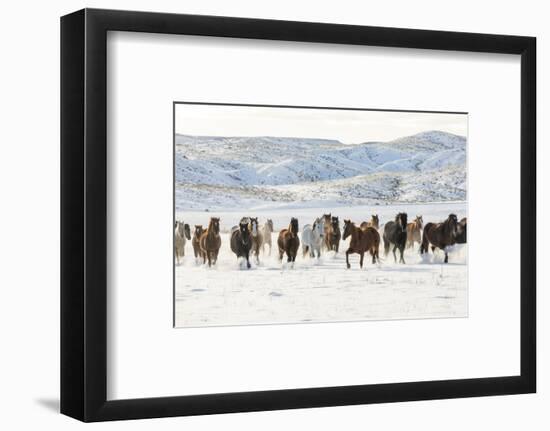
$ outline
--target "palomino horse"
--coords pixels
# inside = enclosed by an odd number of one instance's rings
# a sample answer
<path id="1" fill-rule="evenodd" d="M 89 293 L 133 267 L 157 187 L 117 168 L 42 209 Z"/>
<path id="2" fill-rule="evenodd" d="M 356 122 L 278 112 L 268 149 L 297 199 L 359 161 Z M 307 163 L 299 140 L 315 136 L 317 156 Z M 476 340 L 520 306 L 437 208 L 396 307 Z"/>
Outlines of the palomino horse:
<path id="1" fill-rule="evenodd" d="M 299 228 L 298 223 L 298 219 L 293 217 L 287 229 L 281 230 L 278 237 L 279 258 L 281 261 L 285 252 L 287 256 L 287 262 L 292 262 L 292 266 L 295 261 L 300 242 L 298 236 Z"/>
<path id="2" fill-rule="evenodd" d="M 315 253 L 317 253 L 317 258 L 320 258 L 322 245 L 324 240 L 324 219 L 316 218 L 313 225 L 308 224 L 303 227 L 302 236 L 302 242 L 303 256 L 305 257 L 309 250 L 310 257 L 315 257 Z"/>
<path id="3" fill-rule="evenodd" d="M 420 250 L 421 254 L 428 253 L 428 251 L 430 244 L 433 252 L 438 248 L 444 251 L 445 255 L 444 263 L 448 263 L 448 258 L 447 247 L 456 243 L 457 227 L 458 227 L 457 216 L 454 214 L 450 214 L 444 222 L 440 223 L 427 223 L 424 228 L 423 233 L 422 242 Z"/>
<path id="4" fill-rule="evenodd" d="M 457 228 L 456 243 L 459 244 L 463 244 L 467 242 L 467 218 L 465 217 L 458 222 Z"/>
<path id="5" fill-rule="evenodd" d="M 354 223 L 349 220 L 344 220 L 344 227 L 343 240 L 346 240 L 347 237 L 351 236 L 350 244 L 346 252 L 346 263 L 348 270 L 350 267 L 349 258 L 349 254 L 356 253 L 360 255 L 360 267 L 363 268 L 364 253 L 369 252 L 372 257 L 372 263 L 375 264 L 377 260 L 379 263 L 379 253 L 380 235 L 376 229 L 368 226 L 363 229 L 356 227 Z"/>
<path id="6" fill-rule="evenodd" d="M 332 216 L 331 218 L 330 227 L 327 234 L 328 236 L 325 241 L 327 243 L 327 247 L 329 251 L 333 251 L 338 252 L 339 250 L 339 245 L 341 237 L 341 232 L 339 224 L 339 220 L 338 217 Z"/>
<path id="7" fill-rule="evenodd" d="M 384 243 L 384 247 L 385 257 L 389 252 L 390 247 L 393 243 L 393 253 L 395 262 L 397 262 L 396 249 L 399 249 L 400 253 L 400 258 L 399 262 L 404 264 L 405 263 L 403 255 L 407 239 L 407 213 L 398 213 L 395 218 L 395 221 L 391 221 L 385 224 L 383 237 Z"/>
<path id="8" fill-rule="evenodd" d="M 232 251 L 236 254 L 237 258 L 245 257 L 247 268 L 251 267 L 249 260 L 249 256 L 252 245 L 252 241 L 249 226 L 249 219 L 243 218 L 240 222 L 238 226 L 232 228 L 231 238 L 230 243 L 230 247 Z"/>
<path id="9" fill-rule="evenodd" d="M 361 229 L 365 229 L 367 227 L 372 227 L 378 230 L 379 228 L 379 218 L 377 214 L 375 215 L 371 215 L 371 221 L 367 222 L 362 222 L 360 226 Z"/>
<path id="10" fill-rule="evenodd" d="M 259 264 L 259 257 L 260 249 L 263 243 L 263 236 L 259 227 L 258 222 L 258 218 L 253 218 L 249 218 L 250 222 L 249 229 L 251 233 L 252 237 L 252 253 L 256 259 L 256 263 Z"/>
<path id="11" fill-rule="evenodd" d="M 189 225 L 179 221 L 175 221 L 175 226 L 174 249 L 175 254 L 177 261 L 178 266 L 180 262 L 180 257 L 183 257 L 185 253 L 185 247 L 186 239 L 190 240 L 191 238 L 190 233 L 190 229 Z"/>
<path id="12" fill-rule="evenodd" d="M 273 222 L 271 219 L 267 219 L 266 223 L 262 226 L 260 230 L 263 237 L 262 250 L 263 253 L 265 253 L 264 249 L 266 245 L 269 245 L 269 255 L 271 255 L 272 243 L 272 232 L 274 231 Z"/>
<path id="13" fill-rule="evenodd" d="M 195 225 L 194 234 L 192 240 L 192 244 L 194 252 L 195 259 L 202 257 L 202 252 L 200 246 L 200 238 L 204 230 L 202 225 Z"/>
<path id="14" fill-rule="evenodd" d="M 421 245 L 421 234 L 423 226 L 423 220 L 422 216 L 417 215 L 415 219 L 412 223 L 407 223 L 407 248 L 413 248 L 416 241 L 419 245 Z"/>
<path id="15" fill-rule="evenodd" d="M 203 254 L 203 264 L 206 263 L 207 258 L 209 267 L 216 264 L 219 251 L 221 244 L 220 229 L 219 225 L 220 219 L 216 217 L 211 217 L 208 228 L 203 233 L 200 238 L 200 247 Z"/>

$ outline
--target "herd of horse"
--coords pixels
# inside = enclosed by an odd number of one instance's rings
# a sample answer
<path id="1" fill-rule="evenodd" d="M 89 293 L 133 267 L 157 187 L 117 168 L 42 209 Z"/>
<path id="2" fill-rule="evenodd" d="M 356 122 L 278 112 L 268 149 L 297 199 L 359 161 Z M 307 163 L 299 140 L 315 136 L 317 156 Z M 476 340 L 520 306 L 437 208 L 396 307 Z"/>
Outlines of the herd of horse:
<path id="1" fill-rule="evenodd" d="M 395 262 L 405 264 L 404 255 L 405 248 L 413 248 L 418 242 L 421 255 L 440 248 L 445 254 L 444 262 L 448 264 L 448 247 L 453 245 L 467 243 L 467 217 L 462 218 L 460 222 L 455 214 L 450 214 L 443 222 L 435 223 L 430 222 L 424 225 L 422 216 L 417 215 L 413 222 L 408 222 L 406 213 L 401 212 L 396 215 L 394 220 L 389 221 L 381 228 L 378 215 L 372 215 L 370 221 L 364 221 L 357 226 L 352 220 L 345 220 L 341 230 L 339 218 L 329 213 L 315 219 L 312 224 L 306 224 L 300 233 L 298 218 L 292 217 L 288 226 L 280 231 L 277 238 L 278 256 L 281 262 L 286 255 L 286 260 L 293 266 L 301 244 L 303 257 L 320 258 L 323 251 L 339 252 L 340 242 L 350 238 L 349 245 L 346 251 L 346 266 L 350 269 L 349 254 L 360 254 L 360 267 L 363 268 L 364 254 L 370 254 L 373 264 L 379 262 L 380 235 L 381 231 L 385 257 L 392 251 Z M 222 242 L 220 234 L 220 218 L 212 216 L 206 229 L 201 225 L 195 225 L 192 238 L 189 224 L 179 221 L 175 221 L 175 256 L 178 264 L 184 255 L 186 240 L 191 240 L 195 258 L 201 260 L 210 267 L 216 264 Z M 238 225 L 231 227 L 230 248 L 236 257 L 244 259 L 247 268 L 251 267 L 250 258 L 260 264 L 260 252 L 265 255 L 267 246 L 271 256 L 273 225 L 271 218 L 260 226 L 257 217 L 243 217 Z"/>

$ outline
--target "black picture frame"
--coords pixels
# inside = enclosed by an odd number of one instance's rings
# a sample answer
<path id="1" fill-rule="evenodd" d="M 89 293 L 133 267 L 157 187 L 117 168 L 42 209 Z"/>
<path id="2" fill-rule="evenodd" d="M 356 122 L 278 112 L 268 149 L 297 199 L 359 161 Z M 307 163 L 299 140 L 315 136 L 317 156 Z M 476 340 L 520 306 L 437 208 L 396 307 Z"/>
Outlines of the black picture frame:
<path id="1" fill-rule="evenodd" d="M 536 392 L 536 38 L 511 36 L 253 19 L 90 9 L 84 9 L 61 18 L 61 413 L 85 421 L 98 421 L 317 407 L 527 393 Z M 521 276 L 520 297 L 521 375 L 484 378 L 297 389 L 117 400 L 107 401 L 107 90 L 107 31 L 122 31 L 357 45 L 511 54 L 521 56 Z"/>

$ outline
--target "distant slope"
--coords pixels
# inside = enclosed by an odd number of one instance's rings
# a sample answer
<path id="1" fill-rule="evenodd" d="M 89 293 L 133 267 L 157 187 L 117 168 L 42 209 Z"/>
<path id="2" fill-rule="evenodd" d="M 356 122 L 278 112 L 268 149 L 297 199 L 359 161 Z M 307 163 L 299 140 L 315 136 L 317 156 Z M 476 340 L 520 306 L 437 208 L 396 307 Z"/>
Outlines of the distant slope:
<path id="1" fill-rule="evenodd" d="M 464 137 L 438 131 L 429 131 L 387 142 L 370 142 L 354 145 L 346 145 L 334 140 L 272 137 L 217 137 L 176 135 L 176 162 L 177 206 L 183 208 L 249 206 L 262 203 L 332 201 L 336 204 L 400 202 L 427 202 L 451 200 L 466 200 L 466 141 Z"/>

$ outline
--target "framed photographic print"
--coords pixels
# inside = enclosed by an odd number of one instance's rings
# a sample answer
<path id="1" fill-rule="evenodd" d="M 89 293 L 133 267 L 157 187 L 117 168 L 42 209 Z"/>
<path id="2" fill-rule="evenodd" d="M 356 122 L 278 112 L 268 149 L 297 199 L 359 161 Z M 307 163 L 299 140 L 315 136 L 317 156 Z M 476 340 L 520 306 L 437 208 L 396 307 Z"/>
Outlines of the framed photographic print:
<path id="1" fill-rule="evenodd" d="M 527 393 L 536 389 L 536 205 L 535 38 L 221 17 L 84 9 L 61 18 L 61 412 L 84 421 L 98 421 Z"/>

